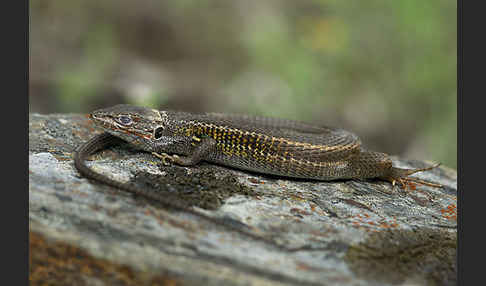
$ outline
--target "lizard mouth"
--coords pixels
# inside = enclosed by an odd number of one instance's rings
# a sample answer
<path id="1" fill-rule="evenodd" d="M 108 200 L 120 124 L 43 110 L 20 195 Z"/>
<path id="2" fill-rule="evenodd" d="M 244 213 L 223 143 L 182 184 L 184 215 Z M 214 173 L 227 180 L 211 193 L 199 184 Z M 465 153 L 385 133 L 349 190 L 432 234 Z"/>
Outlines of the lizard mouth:
<path id="1" fill-rule="evenodd" d="M 115 131 L 120 132 L 127 131 L 123 128 L 120 128 L 120 126 L 110 118 L 106 116 L 101 115 L 97 115 L 93 113 L 92 113 L 88 115 L 88 118 L 98 126 L 108 131 Z"/>
<path id="2" fill-rule="evenodd" d="M 113 134 L 117 137 L 117 134 L 125 134 L 133 138 L 141 138 L 151 140 L 153 135 L 153 130 L 147 130 L 140 132 L 140 130 L 136 130 L 128 126 L 125 126 L 116 122 L 115 118 L 109 115 L 103 114 L 96 114 L 96 111 L 87 115 L 87 117 L 97 125 L 108 132 Z"/>
<path id="3" fill-rule="evenodd" d="M 88 118 L 92 121 L 97 125 L 107 128 L 109 128 L 113 127 L 113 123 L 112 123 L 103 116 L 99 116 L 95 114 L 92 113 L 88 115 Z"/>
<path id="4" fill-rule="evenodd" d="M 151 139 L 152 137 L 153 130 L 148 132 L 145 134 L 132 130 L 126 129 L 128 128 L 117 123 L 112 119 L 110 118 L 106 118 L 106 116 L 100 116 L 92 113 L 88 115 L 88 118 L 94 122 L 94 123 L 107 131 L 111 133 L 123 133 L 137 137 L 143 138 L 146 139 Z"/>

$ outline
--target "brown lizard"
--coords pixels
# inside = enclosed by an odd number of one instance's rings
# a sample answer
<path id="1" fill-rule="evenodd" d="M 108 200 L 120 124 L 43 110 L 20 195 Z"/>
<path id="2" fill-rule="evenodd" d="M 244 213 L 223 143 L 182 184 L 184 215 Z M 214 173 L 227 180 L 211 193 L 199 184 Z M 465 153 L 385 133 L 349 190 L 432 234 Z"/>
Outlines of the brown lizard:
<path id="1" fill-rule="evenodd" d="M 199 114 L 169 111 L 160 111 L 148 108 L 128 105 L 117 105 L 112 107 L 95 111 L 89 116 L 96 124 L 112 135 L 130 143 L 137 148 L 152 153 L 165 161 L 169 160 L 182 166 L 193 166 L 202 160 L 250 171 L 281 176 L 329 181 L 339 179 L 359 179 L 378 178 L 402 185 L 413 182 L 440 188 L 440 185 L 409 177 L 412 174 L 435 168 L 441 164 L 419 169 L 404 169 L 393 167 L 392 162 L 387 154 L 364 149 L 359 138 L 354 134 L 342 129 L 320 126 L 289 120 L 252 116 L 211 113 Z"/>

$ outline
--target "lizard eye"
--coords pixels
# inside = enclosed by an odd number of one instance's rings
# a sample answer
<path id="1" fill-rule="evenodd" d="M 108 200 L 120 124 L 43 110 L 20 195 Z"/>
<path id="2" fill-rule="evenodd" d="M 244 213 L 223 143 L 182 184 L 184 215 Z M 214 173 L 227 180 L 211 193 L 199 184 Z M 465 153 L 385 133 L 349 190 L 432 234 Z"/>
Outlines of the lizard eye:
<path id="1" fill-rule="evenodd" d="M 132 119 L 129 117 L 124 115 L 120 115 L 118 118 L 118 121 L 122 124 L 127 126 L 132 124 Z"/>

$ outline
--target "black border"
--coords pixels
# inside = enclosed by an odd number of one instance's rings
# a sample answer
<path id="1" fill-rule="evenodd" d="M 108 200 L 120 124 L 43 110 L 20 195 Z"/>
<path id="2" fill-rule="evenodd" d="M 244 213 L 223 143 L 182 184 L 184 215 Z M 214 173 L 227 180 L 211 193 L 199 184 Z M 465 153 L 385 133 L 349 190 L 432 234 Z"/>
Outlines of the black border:
<path id="1" fill-rule="evenodd" d="M 464 1 L 468 5 L 463 5 L 463 0 L 458 0 L 457 4 L 458 22 L 458 73 L 458 180 L 458 257 L 457 261 L 458 277 L 458 285 L 477 285 L 479 281 L 483 281 L 485 272 L 482 260 L 483 254 L 486 253 L 484 243 L 485 209 L 484 184 L 480 181 L 486 177 L 485 172 L 486 168 L 485 161 L 485 142 L 483 138 L 485 127 L 485 104 L 483 104 L 485 76 L 484 71 L 486 62 L 484 55 L 486 48 L 484 41 L 484 9 L 479 5 L 480 1 Z M 465 234 L 468 229 L 469 235 Z"/>
<path id="2" fill-rule="evenodd" d="M 14 236 L 15 242 L 20 244 L 19 248 L 13 248 L 15 260 L 15 264 L 20 264 L 18 269 L 22 269 L 21 273 L 27 273 L 23 275 L 12 270 L 11 275 L 16 275 L 10 280 L 5 278 L 5 281 L 15 281 L 13 284 L 22 285 L 25 280 L 25 285 L 29 285 L 29 266 L 30 262 L 29 233 L 29 195 L 28 188 L 29 176 L 27 170 L 22 170 L 20 177 L 16 182 L 20 182 L 21 186 L 25 183 L 25 188 L 17 189 L 12 186 L 11 190 L 16 190 L 19 194 L 20 206 L 16 204 L 11 205 L 16 208 L 15 212 L 19 212 L 18 219 L 15 219 L 16 224 L 15 228 L 20 231 L 25 239 L 20 239 Z M 24 11 L 19 13 L 21 16 L 16 18 L 13 25 L 6 28 L 9 28 L 17 24 L 19 30 L 15 33 L 18 38 L 21 48 L 17 48 L 15 52 L 21 55 L 12 58 L 18 65 L 17 69 L 22 78 L 19 89 L 15 88 L 18 92 L 10 94 L 19 101 L 21 106 L 17 109 L 20 115 L 23 107 L 27 115 L 23 117 L 25 121 L 25 126 L 28 126 L 29 122 L 28 116 L 29 112 L 29 107 L 28 103 L 29 97 L 29 70 L 30 56 L 29 49 L 30 43 L 29 39 L 30 25 L 30 19 L 29 0 L 23 1 L 13 1 Z M 25 156 L 25 161 L 28 166 L 28 156 L 29 144 L 28 131 L 19 127 L 17 131 L 22 134 L 17 137 L 26 139 L 21 141 L 25 144 L 20 144 L 20 140 L 11 142 L 13 149 L 21 149 L 11 153 L 19 158 Z M 9 9 L 4 10 L 8 13 Z M 22 154 L 22 156 L 17 155 Z"/>
<path id="3" fill-rule="evenodd" d="M 463 68 L 462 64 L 463 58 L 463 34 L 462 30 L 463 26 L 463 15 L 462 0 L 458 0 L 457 3 L 457 123 L 457 144 L 458 148 L 457 153 L 457 199 L 458 218 L 457 223 L 457 256 L 456 260 L 457 266 L 457 281 L 458 285 L 464 285 L 465 276 L 463 274 L 463 238 L 462 240 L 463 232 L 463 175 L 463 166 L 462 168 L 463 160 L 463 130 L 464 132 L 463 123 L 463 95 L 462 91 L 463 87 Z"/>
<path id="4" fill-rule="evenodd" d="M 29 53 L 29 4 L 28 0 L 23 1 L 10 1 L 2 10 L 1 33 L 3 38 L 1 46 L 3 53 L 2 67 L 3 71 L 1 82 L 2 86 L 0 119 L 2 128 L 1 140 L 2 144 L 1 154 L 2 174 L 1 188 L 2 194 L 1 204 L 2 232 L 2 253 L 7 266 L 2 269 L 2 280 L 5 284 L 20 285 L 29 285 L 29 245 L 28 237 L 29 229 L 28 142 L 28 107 Z"/>

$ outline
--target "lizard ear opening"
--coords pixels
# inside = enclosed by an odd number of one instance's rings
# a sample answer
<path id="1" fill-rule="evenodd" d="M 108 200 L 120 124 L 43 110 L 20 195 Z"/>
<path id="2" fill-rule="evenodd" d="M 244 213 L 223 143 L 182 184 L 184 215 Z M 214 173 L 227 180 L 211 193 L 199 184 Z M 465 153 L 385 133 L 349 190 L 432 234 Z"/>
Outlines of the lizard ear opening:
<path id="1" fill-rule="evenodd" d="M 164 128 L 162 127 L 158 127 L 154 129 L 154 139 L 158 140 L 159 139 L 162 137 Z"/>

